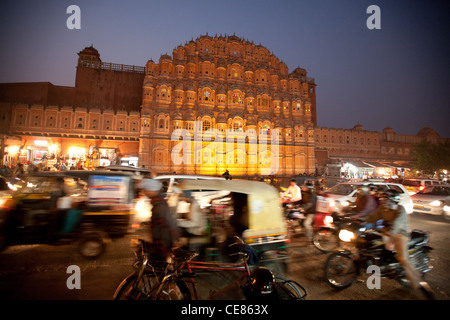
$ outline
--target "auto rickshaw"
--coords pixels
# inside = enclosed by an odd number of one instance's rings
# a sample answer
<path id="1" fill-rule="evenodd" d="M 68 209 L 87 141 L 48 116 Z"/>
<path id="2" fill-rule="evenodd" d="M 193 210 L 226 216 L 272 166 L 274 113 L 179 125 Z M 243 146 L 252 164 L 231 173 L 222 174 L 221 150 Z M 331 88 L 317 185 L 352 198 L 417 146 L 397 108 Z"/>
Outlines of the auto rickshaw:
<path id="1" fill-rule="evenodd" d="M 277 189 L 265 182 L 241 180 L 185 180 L 178 187 L 193 194 L 198 190 L 219 191 L 229 191 L 224 197 L 222 193 L 218 193 L 218 197 L 211 200 L 209 207 L 205 208 L 208 226 L 205 231 L 201 242 L 205 251 L 205 257 L 211 259 L 208 254 L 220 255 L 221 243 L 226 243 L 227 239 L 236 236 L 240 237 L 257 252 L 261 264 L 269 266 L 274 269 L 274 264 L 281 267 L 281 272 L 286 272 L 288 234 L 280 199 Z M 177 217 L 181 227 L 184 219 Z M 191 241 L 200 238 L 197 234 Z"/>
<path id="2" fill-rule="evenodd" d="M 133 212 L 134 186 L 131 173 L 123 172 L 71 170 L 62 172 L 37 172 L 33 175 L 26 178 L 23 184 L 13 196 L 4 203 L 0 210 L 0 249 L 16 244 L 66 244 L 75 243 L 80 254 L 87 258 L 97 258 L 104 252 L 106 244 L 110 240 L 127 234 Z"/>

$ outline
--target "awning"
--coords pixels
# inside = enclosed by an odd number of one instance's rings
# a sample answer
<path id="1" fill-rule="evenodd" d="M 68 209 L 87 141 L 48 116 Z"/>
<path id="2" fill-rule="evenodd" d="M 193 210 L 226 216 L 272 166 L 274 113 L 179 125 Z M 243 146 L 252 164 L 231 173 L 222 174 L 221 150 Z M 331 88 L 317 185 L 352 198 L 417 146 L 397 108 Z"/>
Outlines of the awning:
<path id="1" fill-rule="evenodd" d="M 398 168 L 407 168 L 409 169 L 413 166 L 410 164 L 399 164 L 387 162 L 388 163 L 384 163 L 387 167 Z"/>
<path id="2" fill-rule="evenodd" d="M 401 166 L 397 164 L 393 163 L 383 163 L 385 167 L 396 168 L 400 168 Z"/>
<path id="3" fill-rule="evenodd" d="M 386 164 L 374 161 L 364 161 L 364 163 L 365 163 L 372 167 L 390 168 L 392 167 L 387 165 Z"/>
<path id="4" fill-rule="evenodd" d="M 359 168 L 373 168 L 373 166 L 371 166 L 361 161 L 357 160 L 345 160 L 342 162 L 347 163 Z"/>

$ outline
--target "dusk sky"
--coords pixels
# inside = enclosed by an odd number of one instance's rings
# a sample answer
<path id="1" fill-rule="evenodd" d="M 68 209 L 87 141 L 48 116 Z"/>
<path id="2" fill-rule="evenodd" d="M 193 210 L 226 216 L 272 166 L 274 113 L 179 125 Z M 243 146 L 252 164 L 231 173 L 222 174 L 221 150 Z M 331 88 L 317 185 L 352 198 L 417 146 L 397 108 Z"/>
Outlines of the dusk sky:
<path id="1" fill-rule="evenodd" d="M 119 1 L 89 0 L 54 1 L 2 0 L 0 4 L 0 37 L 1 41 L 0 82 L 50 82 L 55 85 L 74 86 L 78 52 L 91 44 L 99 51 L 102 61 L 142 66 L 151 58 L 157 63 L 161 54 L 171 54 L 174 48 L 207 33 L 211 35 L 234 35 L 264 46 L 287 65 L 291 72 L 298 66 L 306 69 L 309 76 L 316 79 L 318 126 L 350 129 L 359 123 L 369 130 L 380 132 L 389 125 L 396 133 L 415 135 L 424 125 L 433 128 L 443 137 L 450 137 L 450 1 L 378 0 L 319 0 L 313 1 L 285 0 L 233 0 Z M 81 8 L 81 30 L 69 30 L 65 24 L 70 15 L 66 11 L 71 4 Z M 381 10 L 381 29 L 367 29 L 366 22 L 371 15 L 365 12 L 370 5 L 377 5 Z"/>

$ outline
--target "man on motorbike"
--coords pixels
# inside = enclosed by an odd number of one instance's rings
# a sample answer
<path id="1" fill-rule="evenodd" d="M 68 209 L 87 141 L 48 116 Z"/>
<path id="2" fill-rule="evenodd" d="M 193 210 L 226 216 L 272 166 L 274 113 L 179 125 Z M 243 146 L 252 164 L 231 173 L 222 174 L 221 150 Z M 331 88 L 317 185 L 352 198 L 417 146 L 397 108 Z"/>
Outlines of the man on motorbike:
<path id="1" fill-rule="evenodd" d="M 409 236 L 410 234 L 409 218 L 404 207 L 398 204 L 400 200 L 400 196 L 398 192 L 392 189 L 390 189 L 385 191 L 382 203 L 377 210 L 367 217 L 366 222 L 373 223 L 383 218 L 385 227 L 382 230 L 383 234 L 387 236 L 393 243 L 396 253 L 396 259 L 400 262 L 406 273 L 408 279 L 412 288 L 420 288 L 420 276 L 418 272 L 409 260 L 408 249 Z"/>
<path id="2" fill-rule="evenodd" d="M 375 199 L 370 193 L 369 185 L 362 185 L 357 188 L 357 195 L 355 203 L 355 217 L 361 220 L 364 220 L 372 213 L 377 209 L 377 204 Z"/>
<path id="3" fill-rule="evenodd" d="M 296 181 L 297 180 L 293 179 L 290 181 L 290 185 L 287 189 L 282 195 L 282 199 L 289 196 L 289 198 L 285 198 L 287 199 L 282 201 L 285 203 L 300 203 L 301 200 L 302 202 L 302 193 L 300 188 L 296 183 Z"/>

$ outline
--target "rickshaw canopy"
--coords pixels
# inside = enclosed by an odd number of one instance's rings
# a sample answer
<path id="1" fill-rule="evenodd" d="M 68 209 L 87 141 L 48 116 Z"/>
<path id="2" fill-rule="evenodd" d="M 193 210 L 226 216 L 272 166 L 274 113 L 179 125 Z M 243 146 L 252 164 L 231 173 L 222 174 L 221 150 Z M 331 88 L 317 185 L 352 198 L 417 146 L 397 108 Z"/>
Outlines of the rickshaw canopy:
<path id="1" fill-rule="evenodd" d="M 233 193 L 247 194 L 247 200 L 249 229 L 243 232 L 243 236 L 247 243 L 251 243 L 263 237 L 275 241 L 277 237 L 284 239 L 287 232 L 280 199 L 279 194 L 276 188 L 264 182 L 244 180 L 184 180 L 178 187 L 183 190 L 214 190 L 229 191 Z"/>
<path id="2" fill-rule="evenodd" d="M 132 172 L 122 172 L 102 170 L 95 170 L 91 171 L 87 170 L 68 170 L 57 172 L 47 171 L 35 172 L 31 177 L 60 178 L 72 178 L 81 180 L 86 182 L 88 188 L 87 195 L 88 204 L 93 207 L 96 207 L 108 205 L 116 205 L 131 204 L 134 198 L 133 179 L 134 177 Z"/>

